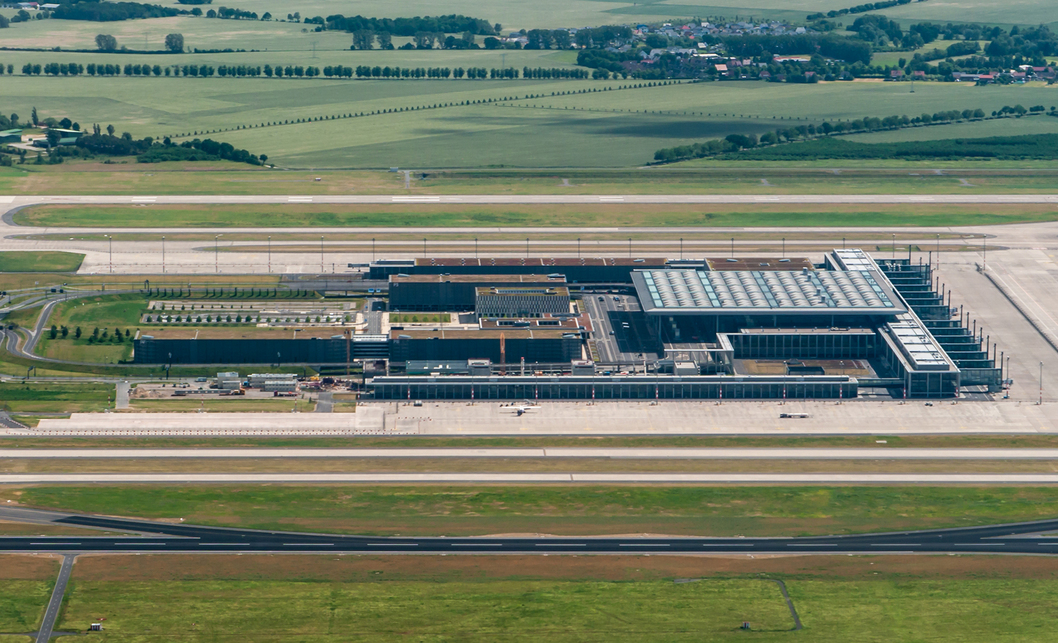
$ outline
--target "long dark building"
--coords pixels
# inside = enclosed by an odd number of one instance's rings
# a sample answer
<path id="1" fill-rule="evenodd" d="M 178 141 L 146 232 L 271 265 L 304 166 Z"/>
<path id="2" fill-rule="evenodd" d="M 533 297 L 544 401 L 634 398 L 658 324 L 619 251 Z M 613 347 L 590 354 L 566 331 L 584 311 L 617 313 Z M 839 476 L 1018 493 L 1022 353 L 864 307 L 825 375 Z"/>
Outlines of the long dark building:
<path id="1" fill-rule="evenodd" d="M 563 275 L 569 283 L 631 283 L 632 270 L 666 268 L 671 262 L 662 258 L 538 258 L 457 258 L 443 257 L 398 261 L 378 261 L 370 265 L 368 278 L 374 280 L 384 280 L 393 275 L 547 275 L 552 274 Z"/>

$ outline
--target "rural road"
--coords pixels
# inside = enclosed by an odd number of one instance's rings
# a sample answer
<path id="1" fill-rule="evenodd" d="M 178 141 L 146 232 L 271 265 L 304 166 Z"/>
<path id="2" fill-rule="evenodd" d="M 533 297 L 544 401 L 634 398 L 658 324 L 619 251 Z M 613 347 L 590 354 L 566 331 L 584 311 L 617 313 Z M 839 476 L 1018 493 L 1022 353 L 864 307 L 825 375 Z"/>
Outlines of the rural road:
<path id="1" fill-rule="evenodd" d="M 341 458 L 356 459 L 415 458 L 428 459 L 463 458 L 533 458 L 684 459 L 739 459 L 862 460 L 1058 460 L 1058 449 L 1013 448 L 1009 449 L 975 448 L 569 448 L 344 448 L 322 449 L 307 448 L 155 449 L 121 449 L 99 448 L 77 449 L 0 449 L 0 460 L 43 459 L 80 459 L 96 461 L 110 459 L 243 459 Z"/>
<path id="2" fill-rule="evenodd" d="M 354 484 L 457 484 L 472 483 L 495 484 L 736 484 L 875 484 L 888 485 L 911 484 L 966 484 L 981 485 L 1004 484 L 1058 484 L 1058 473 L 997 474 L 993 473 L 949 474 L 917 473 L 590 473 L 510 473 L 426 473 L 405 472 L 399 473 L 138 473 L 125 474 L 103 473 L 69 474 L 36 473 L 0 474 L 0 484 L 231 484 L 335 483 Z"/>
<path id="3" fill-rule="evenodd" d="M 961 553 L 1058 554 L 1058 538 L 1038 535 L 1058 531 L 1058 520 L 952 529 L 795 538 L 606 537 L 426 537 L 414 538 L 370 537 L 230 529 L 83 515 L 71 515 L 56 520 L 53 524 L 120 531 L 156 533 L 157 537 L 92 537 L 76 536 L 0 537 L 0 552 L 285 552 L 353 552 L 378 554 L 437 553 L 520 553 L 524 554 L 587 553 L 629 554 L 658 553 L 744 553 L 824 554 Z"/>

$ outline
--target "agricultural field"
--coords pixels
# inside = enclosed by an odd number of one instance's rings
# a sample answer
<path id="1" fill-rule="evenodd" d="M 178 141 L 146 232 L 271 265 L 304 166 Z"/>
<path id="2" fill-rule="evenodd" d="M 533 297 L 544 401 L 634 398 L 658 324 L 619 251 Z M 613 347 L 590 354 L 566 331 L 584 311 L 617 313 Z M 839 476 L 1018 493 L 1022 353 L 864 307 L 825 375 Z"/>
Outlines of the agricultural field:
<path id="1" fill-rule="evenodd" d="M 961 138 L 976 138 L 996 136 L 1016 136 L 1050 134 L 1058 133 L 1058 118 L 1040 116 L 1029 118 L 992 120 L 947 124 L 949 125 L 900 129 L 891 131 L 844 135 L 841 139 L 863 143 L 884 143 Z"/>
<path id="2" fill-rule="evenodd" d="M 21 272 L 25 273 L 50 272 L 75 272 L 81 264 L 84 258 L 83 254 L 64 252 L 6 252 L 0 252 L 0 272 Z"/>
<path id="3" fill-rule="evenodd" d="M 955 527 L 1050 518 L 1056 491 L 1045 487 L 821 487 L 523 486 L 379 486 L 219 485 L 167 487 L 158 485 L 99 485 L 87 486 L 0 488 L 0 501 L 12 500 L 28 506 L 154 519 L 186 518 L 187 523 L 271 530 L 331 532 L 370 535 L 477 535 L 531 533 L 571 535 L 595 535 L 639 533 L 710 536 L 798 536 Z"/>
<path id="4" fill-rule="evenodd" d="M 753 134 L 803 123 L 961 109 L 997 110 L 1006 105 L 1050 105 L 1057 94 L 1045 85 L 975 87 L 961 84 L 918 83 L 912 95 L 908 83 L 853 82 L 810 85 L 757 83 L 703 83 L 629 88 L 633 81 L 380 81 L 147 78 L 29 78 L 17 76 L 5 80 L 5 109 L 27 114 L 35 105 L 41 115 L 66 116 L 81 123 L 109 123 L 136 136 L 213 137 L 257 154 L 264 153 L 278 166 L 287 168 L 486 167 L 630 167 L 651 162 L 655 150 L 736 133 Z M 279 125 L 261 125 L 299 119 L 307 122 Z M 994 124 L 996 134 L 1004 133 L 1003 122 Z M 17 177 L 17 168 L 2 173 Z"/>

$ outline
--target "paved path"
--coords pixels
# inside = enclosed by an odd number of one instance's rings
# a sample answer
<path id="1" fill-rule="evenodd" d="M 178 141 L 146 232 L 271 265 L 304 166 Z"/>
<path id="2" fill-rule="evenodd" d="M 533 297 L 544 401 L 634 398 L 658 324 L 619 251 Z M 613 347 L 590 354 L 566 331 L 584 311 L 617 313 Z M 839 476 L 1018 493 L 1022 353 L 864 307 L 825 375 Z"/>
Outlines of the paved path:
<path id="1" fill-rule="evenodd" d="M 60 571 L 54 589 L 40 628 L 37 634 L 36 643 L 48 643 L 51 638 L 62 603 L 75 558 L 75 555 L 64 555 Z"/>
<path id="2" fill-rule="evenodd" d="M 347 458 L 354 459 L 419 458 L 439 459 L 456 458 L 540 458 L 672 459 L 761 460 L 771 459 L 796 460 L 1058 460 L 1058 449 L 928 448 L 605 448 L 561 448 L 332 448 L 241 448 L 219 449 L 212 448 L 124 449 L 97 448 L 75 449 L 0 449 L 0 460 L 39 459 L 84 459 L 88 460 L 125 459 L 278 459 Z"/>
<path id="3" fill-rule="evenodd" d="M 115 403 L 115 409 L 125 409 L 129 408 L 129 401 L 130 385 L 128 381 L 121 381 L 116 384 Z"/>
<path id="4" fill-rule="evenodd" d="M 0 474 L 0 484 L 113 484 L 136 483 L 165 484 L 235 484 L 314 483 L 379 484 L 403 483 L 416 484 L 446 483 L 525 484 L 571 483 L 592 484 L 767 484 L 790 485 L 819 484 L 885 484 L 965 484 L 982 485 L 1005 484 L 1058 485 L 1058 473 L 1008 474 L 951 474 L 895 473 L 848 474 L 812 473 L 797 474 L 733 473 L 502 473 L 308 473 L 302 474 L 236 473 L 60 474 Z"/>

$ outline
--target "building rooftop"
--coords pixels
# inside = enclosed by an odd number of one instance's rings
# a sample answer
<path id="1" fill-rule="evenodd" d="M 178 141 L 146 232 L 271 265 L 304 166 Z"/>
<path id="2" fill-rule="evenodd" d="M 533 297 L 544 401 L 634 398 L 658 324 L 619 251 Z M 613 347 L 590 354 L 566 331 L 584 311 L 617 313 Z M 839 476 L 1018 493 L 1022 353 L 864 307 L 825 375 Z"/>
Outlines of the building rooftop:
<path id="1" fill-rule="evenodd" d="M 437 329 L 391 330 L 390 337 L 395 340 L 403 338 L 420 339 L 475 339 L 498 340 L 501 334 L 507 339 L 555 339 L 571 333 L 569 330 L 528 328 L 498 328 L 494 329 L 451 330 Z"/>
<path id="2" fill-rule="evenodd" d="M 769 258 L 707 258 L 706 262 L 711 271 L 800 271 L 804 269 L 814 270 L 814 265 L 806 258 L 785 258 L 781 259 Z"/>
<path id="3" fill-rule="evenodd" d="M 544 269 L 552 267 L 589 265 L 598 266 L 663 266 L 667 260 L 663 258 L 605 258 L 601 257 L 565 258 L 543 258 L 539 257 L 525 258 L 466 258 L 438 257 L 436 258 L 415 258 L 415 265 L 420 266 L 521 266 L 525 265 L 538 266 Z"/>
<path id="4" fill-rule="evenodd" d="M 569 298 L 570 294 L 568 288 L 564 287 L 502 287 L 486 286 L 488 287 L 478 287 L 474 290 L 478 296 L 502 296 L 507 297 L 530 296 L 551 296 Z"/>
<path id="5" fill-rule="evenodd" d="M 500 275 L 434 274 L 416 274 L 414 275 L 390 275 L 389 279 L 390 283 L 443 283 L 447 282 L 458 283 L 524 283 L 528 284 L 541 283 L 565 283 L 565 277 L 534 274 L 513 275 L 509 274 Z"/>
<path id="6" fill-rule="evenodd" d="M 906 312 L 905 307 L 878 272 L 868 271 L 811 271 L 806 269 L 800 272 L 669 270 L 646 270 L 633 272 L 633 282 L 645 312 L 677 314 L 735 314 L 779 312 L 786 314 L 879 314 L 894 315 Z"/>

